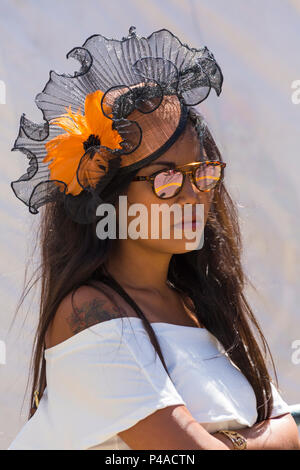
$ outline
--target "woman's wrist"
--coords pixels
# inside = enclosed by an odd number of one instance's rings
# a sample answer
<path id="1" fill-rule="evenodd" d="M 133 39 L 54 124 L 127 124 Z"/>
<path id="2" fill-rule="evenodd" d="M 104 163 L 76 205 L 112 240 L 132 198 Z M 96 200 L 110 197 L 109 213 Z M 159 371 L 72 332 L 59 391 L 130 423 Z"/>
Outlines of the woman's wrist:
<path id="1" fill-rule="evenodd" d="M 227 436 L 222 433 L 218 432 L 214 433 L 211 435 L 220 441 L 227 446 L 228 450 L 235 450 L 232 442 Z"/>

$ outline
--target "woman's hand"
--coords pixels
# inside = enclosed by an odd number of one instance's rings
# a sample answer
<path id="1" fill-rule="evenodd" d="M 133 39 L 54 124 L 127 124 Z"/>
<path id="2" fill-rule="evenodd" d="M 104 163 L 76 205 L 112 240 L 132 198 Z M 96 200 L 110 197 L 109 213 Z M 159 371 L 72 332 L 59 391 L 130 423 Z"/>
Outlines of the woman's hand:
<path id="1" fill-rule="evenodd" d="M 283 415 L 265 420 L 250 427 L 234 430 L 247 439 L 247 450 L 300 450 L 300 441 L 298 429 L 294 419 L 290 413 L 288 413 Z M 221 433 L 221 434 L 217 432 L 212 434 L 213 436 L 221 441 L 229 447 L 232 451 L 234 448 L 232 443 L 228 437 Z"/>

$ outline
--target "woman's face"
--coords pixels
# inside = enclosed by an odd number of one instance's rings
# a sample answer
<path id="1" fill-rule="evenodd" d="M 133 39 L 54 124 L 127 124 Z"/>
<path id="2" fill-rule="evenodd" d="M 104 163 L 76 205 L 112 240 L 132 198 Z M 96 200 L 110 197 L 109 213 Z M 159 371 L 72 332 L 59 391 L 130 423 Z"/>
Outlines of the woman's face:
<path id="1" fill-rule="evenodd" d="M 192 208 L 192 216 L 195 212 L 196 204 L 203 204 L 203 219 L 201 225 L 193 229 L 197 234 L 197 238 L 200 239 L 206 222 L 212 199 L 214 194 L 214 190 L 207 192 L 200 192 L 190 179 L 187 174 L 181 191 L 175 196 L 168 199 L 160 199 L 154 194 L 151 184 L 147 181 L 132 181 L 129 186 L 126 194 L 127 198 L 128 212 L 132 204 L 142 204 L 144 207 L 144 212 L 136 212 L 135 215 L 127 216 L 127 224 L 129 228 L 132 221 L 139 218 L 140 220 L 140 225 L 134 225 L 137 232 L 142 232 L 142 229 L 146 231 L 148 238 L 138 238 L 132 241 L 154 250 L 171 254 L 180 253 L 184 253 L 192 249 L 187 249 L 186 244 L 196 241 L 194 237 L 193 239 L 185 237 L 185 229 L 183 230 L 181 239 L 174 238 L 175 230 L 173 224 L 184 218 L 184 214 L 183 209 L 186 204 L 190 204 Z M 200 145 L 197 134 L 189 120 L 183 133 L 175 143 L 162 155 L 152 163 L 144 167 L 137 172 L 136 176 L 151 176 L 154 172 L 167 168 L 157 163 L 161 162 L 174 162 L 176 166 L 180 166 L 200 160 Z M 181 211 L 182 217 L 174 219 L 174 215 L 170 211 L 170 234 L 167 238 L 163 238 L 163 233 L 162 220 L 154 216 L 151 209 L 154 205 L 162 205 L 160 204 L 171 206 L 178 203 Z M 158 228 L 158 238 L 151 238 L 151 228 Z M 117 207 L 117 221 L 119 221 L 119 207 Z M 132 238 L 129 233 L 127 237 Z"/>

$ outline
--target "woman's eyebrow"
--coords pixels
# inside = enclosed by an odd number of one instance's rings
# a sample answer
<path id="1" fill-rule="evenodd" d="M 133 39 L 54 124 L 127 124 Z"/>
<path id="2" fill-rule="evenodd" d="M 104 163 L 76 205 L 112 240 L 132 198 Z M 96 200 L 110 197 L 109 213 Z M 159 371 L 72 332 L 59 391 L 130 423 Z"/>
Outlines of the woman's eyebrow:
<path id="1" fill-rule="evenodd" d="M 161 161 L 157 162 L 154 162 L 146 166 L 148 167 L 152 166 L 157 165 L 169 166 L 171 168 L 175 168 L 177 166 L 176 163 L 167 161 Z"/>

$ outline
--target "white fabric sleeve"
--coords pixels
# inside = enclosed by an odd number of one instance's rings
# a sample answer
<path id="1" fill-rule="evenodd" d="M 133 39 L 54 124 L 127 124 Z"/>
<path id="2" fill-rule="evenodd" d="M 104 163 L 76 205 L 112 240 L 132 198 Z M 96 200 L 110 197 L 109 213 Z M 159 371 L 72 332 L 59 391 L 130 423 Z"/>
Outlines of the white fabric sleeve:
<path id="1" fill-rule="evenodd" d="M 272 390 L 273 400 L 273 410 L 270 417 L 274 417 L 279 416 L 286 413 L 290 413 L 290 409 L 289 405 L 285 402 L 280 394 L 277 389 L 272 382 L 270 382 Z"/>
<path id="2" fill-rule="evenodd" d="M 129 324 L 129 318 L 111 320 L 97 324 L 79 333 L 64 344 L 57 345 L 45 352 L 47 363 L 47 385 L 49 418 L 54 424 L 61 423 L 54 432 L 61 432 L 59 438 L 63 444 L 63 448 L 76 449 L 86 449 L 101 443 L 117 433 L 129 428 L 158 409 L 177 404 L 187 405 L 175 388 L 151 342 L 146 331 Z"/>

